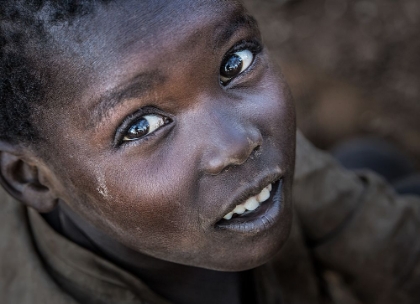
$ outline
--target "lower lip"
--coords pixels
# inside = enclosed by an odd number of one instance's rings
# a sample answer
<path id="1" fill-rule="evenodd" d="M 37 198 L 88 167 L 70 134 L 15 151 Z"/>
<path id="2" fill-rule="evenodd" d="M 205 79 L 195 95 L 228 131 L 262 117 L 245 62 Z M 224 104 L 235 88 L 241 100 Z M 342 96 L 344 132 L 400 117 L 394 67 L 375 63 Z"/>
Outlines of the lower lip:
<path id="1" fill-rule="evenodd" d="M 223 219 L 216 223 L 215 228 L 242 233 L 257 233 L 271 228 L 278 221 L 282 208 L 282 197 L 283 199 L 282 190 L 283 180 L 279 180 L 273 184 L 273 189 L 272 194 L 268 200 L 264 202 L 254 211 L 232 219 L 228 220 Z"/>

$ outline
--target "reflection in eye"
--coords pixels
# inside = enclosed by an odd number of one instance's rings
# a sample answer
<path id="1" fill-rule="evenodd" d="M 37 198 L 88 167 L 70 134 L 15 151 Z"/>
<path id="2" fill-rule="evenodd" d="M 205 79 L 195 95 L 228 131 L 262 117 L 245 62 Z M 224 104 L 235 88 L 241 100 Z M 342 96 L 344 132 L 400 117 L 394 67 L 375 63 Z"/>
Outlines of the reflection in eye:
<path id="1" fill-rule="evenodd" d="M 140 117 L 134 124 L 130 126 L 125 135 L 122 141 L 131 141 L 139 139 L 155 131 L 161 127 L 169 122 L 169 118 L 160 115 L 154 114 L 150 114 Z"/>
<path id="2" fill-rule="evenodd" d="M 247 69 L 251 64 L 254 58 L 253 54 L 250 50 L 246 49 L 244 50 L 235 52 L 225 58 L 222 63 L 220 70 L 220 80 L 223 85 L 227 84 L 229 81 Z"/>

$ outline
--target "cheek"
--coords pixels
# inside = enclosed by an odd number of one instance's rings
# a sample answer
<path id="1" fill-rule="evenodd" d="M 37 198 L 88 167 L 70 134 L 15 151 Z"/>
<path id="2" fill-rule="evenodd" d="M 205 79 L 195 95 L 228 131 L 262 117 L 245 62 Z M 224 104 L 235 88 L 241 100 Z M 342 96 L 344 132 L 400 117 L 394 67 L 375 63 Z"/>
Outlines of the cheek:
<path id="1" fill-rule="evenodd" d="M 259 87 L 258 92 L 252 94 L 250 98 L 248 98 L 250 105 L 250 114 L 253 120 L 264 136 L 268 136 L 270 138 L 278 138 L 289 137 L 289 135 L 294 136 L 295 130 L 295 114 L 293 100 L 287 85 L 280 77 L 273 73 L 266 73 L 269 75 L 261 82 L 262 86 Z"/>
<path id="2" fill-rule="evenodd" d="M 89 219 L 102 229 L 130 247 L 145 249 L 166 246 L 175 239 L 180 243 L 185 242 L 186 231 L 192 234 L 197 230 L 197 223 L 190 219 L 197 218 L 194 204 L 196 200 L 193 175 L 189 173 L 193 170 L 182 161 L 174 163 L 171 156 L 166 160 L 158 158 L 149 158 L 146 162 L 138 159 L 130 159 L 126 157 L 124 160 L 115 160 L 111 162 L 112 166 L 105 167 L 101 170 L 97 170 L 91 178 L 96 186 L 89 188 L 89 207 L 95 210 L 94 214 L 89 215 L 94 218 Z"/>
<path id="3" fill-rule="evenodd" d="M 251 116 L 265 140 L 263 146 L 266 152 L 280 158 L 286 171 L 292 174 L 294 165 L 295 141 L 296 128 L 294 104 L 288 85 L 283 79 L 275 70 L 270 70 L 261 82 L 257 93 L 253 93 L 251 101 L 253 105 Z"/>

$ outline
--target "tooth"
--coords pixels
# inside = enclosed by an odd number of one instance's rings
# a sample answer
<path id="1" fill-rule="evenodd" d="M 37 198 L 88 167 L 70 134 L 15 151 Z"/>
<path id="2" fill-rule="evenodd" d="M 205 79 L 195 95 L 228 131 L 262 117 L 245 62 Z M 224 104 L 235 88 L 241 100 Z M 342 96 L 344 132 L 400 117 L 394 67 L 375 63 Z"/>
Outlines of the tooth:
<path id="1" fill-rule="evenodd" d="M 257 198 L 260 203 L 261 203 L 267 200 L 270 196 L 270 191 L 266 188 L 265 188 L 259 193 Z"/>
<path id="2" fill-rule="evenodd" d="M 233 213 L 242 214 L 246 211 L 246 208 L 241 204 L 242 205 L 237 205 L 233 211 L 232 211 Z"/>
<path id="3" fill-rule="evenodd" d="M 232 218 L 233 214 L 233 212 L 230 212 L 223 217 L 223 218 L 227 220 L 230 220 Z"/>
<path id="4" fill-rule="evenodd" d="M 272 189 L 272 184 L 269 184 L 267 187 L 267 188 L 270 192 Z"/>
<path id="5" fill-rule="evenodd" d="M 257 207 L 258 209 L 259 203 L 255 197 L 250 197 L 252 198 L 247 199 L 245 203 L 244 204 L 244 205 L 247 210 L 251 210 L 251 211 L 256 209 Z"/>

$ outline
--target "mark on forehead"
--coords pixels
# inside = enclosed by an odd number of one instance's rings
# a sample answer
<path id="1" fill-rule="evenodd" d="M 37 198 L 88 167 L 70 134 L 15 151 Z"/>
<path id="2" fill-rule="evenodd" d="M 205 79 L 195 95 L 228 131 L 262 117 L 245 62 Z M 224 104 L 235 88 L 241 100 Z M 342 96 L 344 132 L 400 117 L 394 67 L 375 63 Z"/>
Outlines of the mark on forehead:
<path id="1" fill-rule="evenodd" d="M 109 111 L 124 101 L 133 98 L 140 98 L 157 86 L 165 82 L 165 77 L 157 71 L 153 71 L 151 72 L 145 72 L 137 75 L 121 85 L 108 91 L 101 96 L 89 109 L 93 114 L 93 121 L 89 125 L 90 127 L 95 125 L 104 119 Z"/>

